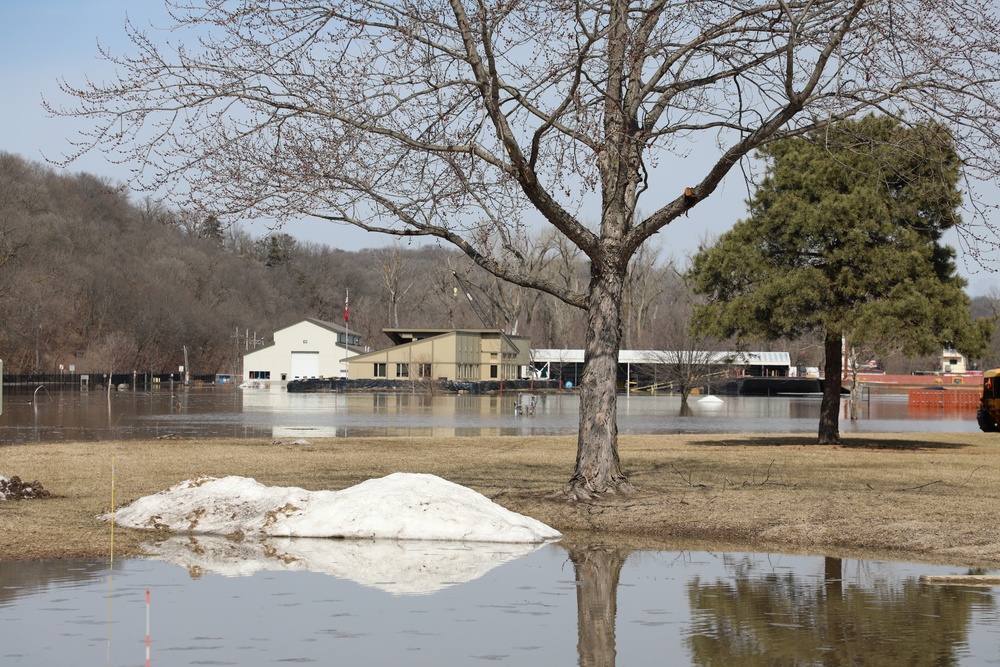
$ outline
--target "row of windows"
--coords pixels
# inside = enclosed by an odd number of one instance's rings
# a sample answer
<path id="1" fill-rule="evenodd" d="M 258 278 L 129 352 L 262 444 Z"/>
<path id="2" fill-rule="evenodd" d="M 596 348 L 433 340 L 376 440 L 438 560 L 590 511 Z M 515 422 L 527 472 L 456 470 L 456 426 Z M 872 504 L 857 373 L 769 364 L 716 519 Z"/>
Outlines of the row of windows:
<path id="1" fill-rule="evenodd" d="M 410 364 L 406 363 L 395 363 L 395 377 L 400 378 L 408 378 L 410 375 Z M 388 367 L 386 363 L 380 362 L 374 364 L 373 378 L 386 378 Z M 418 378 L 431 378 L 432 367 L 430 363 L 421 363 L 417 365 Z"/>
<path id="2" fill-rule="evenodd" d="M 456 378 L 462 380 L 480 380 L 480 364 L 456 364 Z M 516 366 L 512 364 L 490 364 L 489 369 L 489 376 L 492 380 L 501 378 L 500 368 L 505 369 L 502 375 L 504 379 L 514 378 L 516 370 Z M 432 363 L 420 363 L 416 365 L 417 377 L 421 379 L 428 379 L 432 377 Z M 379 362 L 373 365 L 373 378 L 388 378 L 389 363 Z M 395 378 L 410 378 L 410 364 L 405 363 L 394 363 Z M 270 371 L 248 371 L 248 379 L 255 380 L 268 380 L 272 377 Z"/>
<path id="3" fill-rule="evenodd" d="M 480 380 L 480 364 L 457 364 L 456 373 L 456 378 L 460 380 Z M 428 363 L 416 363 L 417 377 L 421 379 L 428 379 L 432 377 L 432 364 Z M 410 364 L 404 363 L 395 363 L 395 378 L 410 378 Z M 374 364 L 373 378 L 387 378 L 388 364 L 382 362 Z M 272 377 L 270 371 L 248 371 L 249 380 L 268 380 Z M 515 377 L 515 366 L 508 364 L 504 364 L 503 379 L 509 379 Z M 492 363 L 489 368 L 489 379 L 500 379 L 500 366 Z"/>
<path id="4" fill-rule="evenodd" d="M 348 335 L 347 338 L 347 344 L 357 346 L 361 346 L 361 337 L 354 335 Z M 341 344 L 345 344 L 345 334 L 341 333 L 337 333 L 337 342 Z"/>

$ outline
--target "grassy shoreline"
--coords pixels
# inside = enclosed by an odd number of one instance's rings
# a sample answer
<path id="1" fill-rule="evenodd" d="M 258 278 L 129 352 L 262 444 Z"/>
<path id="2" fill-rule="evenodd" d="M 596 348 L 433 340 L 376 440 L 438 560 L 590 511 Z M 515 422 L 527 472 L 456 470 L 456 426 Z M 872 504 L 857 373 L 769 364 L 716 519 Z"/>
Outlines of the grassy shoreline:
<path id="1" fill-rule="evenodd" d="M 74 442 L 0 446 L 0 475 L 40 481 L 53 498 L 0 502 L 0 560 L 106 557 L 110 550 L 110 527 L 95 518 L 111 508 L 113 462 L 115 505 L 120 506 L 198 475 L 243 475 L 268 485 L 334 490 L 394 472 L 428 472 L 475 489 L 508 508 L 546 522 L 575 541 L 618 542 L 638 549 L 727 548 L 927 562 L 1000 569 L 1000 437 L 979 433 L 850 434 L 839 447 L 817 446 L 809 435 L 713 434 L 620 437 L 622 467 L 639 490 L 635 494 L 577 503 L 565 501 L 556 493 L 570 477 L 576 447 L 574 437 L 392 438 L 315 439 L 306 444 L 278 444 L 258 439 Z M 139 556 L 154 537 L 146 532 L 115 528 L 114 558 Z"/>

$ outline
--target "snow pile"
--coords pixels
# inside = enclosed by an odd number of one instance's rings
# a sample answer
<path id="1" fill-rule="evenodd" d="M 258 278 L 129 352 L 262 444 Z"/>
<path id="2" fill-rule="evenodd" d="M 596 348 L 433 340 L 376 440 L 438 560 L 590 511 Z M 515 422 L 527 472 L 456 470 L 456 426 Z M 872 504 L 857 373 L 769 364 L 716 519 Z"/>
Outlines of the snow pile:
<path id="1" fill-rule="evenodd" d="M 726 404 L 723 400 L 713 395 L 709 395 L 701 398 L 697 401 L 693 407 L 697 412 L 718 411 L 724 409 Z"/>
<path id="2" fill-rule="evenodd" d="M 325 574 L 397 595 L 419 595 L 433 593 L 449 586 L 473 581 L 498 566 L 527 555 L 540 548 L 540 544 L 398 540 L 323 540 L 299 538 L 268 538 L 264 540 L 235 542 L 222 536 L 174 536 L 154 546 L 152 558 L 186 568 L 196 576 L 212 572 L 226 577 L 249 576 L 262 571 L 305 571 Z"/>
<path id="3" fill-rule="evenodd" d="M 182 482 L 160 493 L 142 498 L 114 512 L 114 522 L 125 527 L 163 529 L 179 532 L 236 536 L 371 538 L 410 540 L 448 540 L 480 542 L 536 543 L 561 537 L 560 533 L 540 522 L 501 507 L 475 491 L 429 474 L 396 473 L 383 478 L 370 480 L 340 491 L 309 491 L 294 487 L 266 487 L 252 479 L 233 476 L 222 478 L 206 477 Z"/>

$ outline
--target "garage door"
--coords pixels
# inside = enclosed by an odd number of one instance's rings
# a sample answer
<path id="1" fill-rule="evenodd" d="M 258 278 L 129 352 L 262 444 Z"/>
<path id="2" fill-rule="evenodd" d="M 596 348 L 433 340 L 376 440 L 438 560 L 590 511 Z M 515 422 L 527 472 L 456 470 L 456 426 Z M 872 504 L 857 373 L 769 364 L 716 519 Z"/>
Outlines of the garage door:
<path id="1" fill-rule="evenodd" d="M 319 376 L 319 352 L 291 352 L 291 379 L 317 377 Z"/>

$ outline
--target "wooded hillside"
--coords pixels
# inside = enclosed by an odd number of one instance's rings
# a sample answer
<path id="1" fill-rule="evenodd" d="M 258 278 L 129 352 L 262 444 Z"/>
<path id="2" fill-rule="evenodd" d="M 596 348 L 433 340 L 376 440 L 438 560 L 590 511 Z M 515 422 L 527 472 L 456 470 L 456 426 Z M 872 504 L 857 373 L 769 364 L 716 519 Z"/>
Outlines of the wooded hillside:
<path id="1" fill-rule="evenodd" d="M 193 374 L 240 373 L 242 353 L 271 341 L 274 331 L 309 316 L 342 324 L 345 293 L 350 289 L 350 326 L 374 349 L 389 344 L 381 330 L 386 327 L 484 327 L 464 292 L 471 291 L 490 325 L 529 336 L 535 348 L 582 348 L 583 313 L 547 295 L 500 282 L 475 267 L 458 251 L 437 246 L 416 246 L 373 234 L 371 250 L 350 251 L 300 242 L 279 231 L 260 239 L 239 228 L 224 229 L 215 220 L 194 220 L 149 198 L 135 200 L 124 187 L 90 174 L 65 175 L 12 154 L 0 152 L 0 353 L 6 374 L 54 373 L 73 364 L 78 372 L 172 372 L 182 363 L 186 345 Z M 626 294 L 624 347 L 638 349 L 712 349 L 724 343 L 691 338 L 687 332 L 692 296 L 680 276 L 684 269 L 646 247 L 632 264 Z M 580 253 L 552 234 L 531 240 L 523 250 L 525 263 L 551 279 L 576 287 L 588 277 Z M 819 349 L 812 340 L 781 344 L 797 362 L 818 366 Z M 996 299 L 980 297 L 973 304 L 977 315 L 990 314 Z M 925 369 L 929 360 L 900 360 L 896 364 Z"/>
<path id="2" fill-rule="evenodd" d="M 497 325 L 530 330 L 541 346 L 578 345 L 578 314 L 554 299 L 488 280 L 456 251 L 433 246 L 412 247 L 377 236 L 371 240 L 381 248 L 353 252 L 299 242 L 280 231 L 259 239 L 238 228 L 223 229 L 213 220 L 191 220 L 149 198 L 134 201 L 123 187 L 90 174 L 64 175 L 15 155 L 0 152 L 0 354 L 7 373 L 53 373 L 74 364 L 78 372 L 98 370 L 170 372 L 183 362 L 183 347 L 188 347 L 190 369 L 198 374 L 238 372 L 244 351 L 269 342 L 275 330 L 310 316 L 342 324 L 346 291 L 350 289 L 350 327 L 375 349 L 389 343 L 380 332 L 386 326 L 477 327 L 484 326 L 452 274 L 454 270 L 471 285 L 488 317 Z M 559 257 L 564 280 L 579 280 L 579 268 L 572 257 Z"/>

